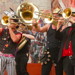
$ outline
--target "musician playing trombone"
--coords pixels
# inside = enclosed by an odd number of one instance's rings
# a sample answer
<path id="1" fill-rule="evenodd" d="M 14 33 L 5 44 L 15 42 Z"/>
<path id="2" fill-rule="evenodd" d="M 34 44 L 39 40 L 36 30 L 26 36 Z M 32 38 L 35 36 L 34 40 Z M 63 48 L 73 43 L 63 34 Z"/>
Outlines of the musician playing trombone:
<path id="1" fill-rule="evenodd" d="M 40 27 L 38 23 L 34 20 L 33 21 L 33 30 L 34 30 L 38 32 L 47 32 L 47 44 L 44 56 L 44 60 L 42 66 L 42 68 L 41 75 L 49 75 L 50 71 L 51 71 L 52 65 L 53 63 L 57 63 L 55 64 L 56 74 L 57 75 L 63 75 L 62 64 L 61 60 L 58 64 L 57 61 L 59 49 L 58 45 L 59 47 L 59 42 L 55 37 L 56 30 L 56 26 L 52 23 L 46 24 L 42 27 Z"/>
<path id="2" fill-rule="evenodd" d="M 29 73 L 27 71 L 27 64 L 29 57 L 29 52 L 31 41 L 32 40 L 34 40 L 36 38 L 32 35 L 31 34 L 29 31 L 29 30 L 26 29 L 24 24 L 20 23 L 19 26 L 18 30 L 22 32 L 22 39 L 21 39 L 19 47 L 18 46 L 19 49 L 16 53 L 15 62 L 16 60 L 16 71 L 17 75 L 29 75 Z"/>
<path id="3" fill-rule="evenodd" d="M 0 61 L 1 59 L 0 66 L 0 75 L 4 75 L 5 68 L 8 74 L 9 75 L 16 75 L 15 66 L 15 52 L 17 48 L 17 46 L 22 36 L 21 33 L 16 31 L 16 27 L 19 25 L 15 22 L 18 22 L 18 20 L 14 19 L 11 18 L 10 21 L 9 25 L 8 25 L 4 28 L 0 28 Z"/>
<path id="4" fill-rule="evenodd" d="M 58 38 L 61 42 L 61 45 L 59 53 L 58 60 L 63 59 L 63 68 L 66 73 L 66 75 L 75 75 L 75 12 L 73 13 L 72 14 L 69 19 L 67 26 L 66 26 L 62 20 L 61 19 L 58 21 L 58 25 L 61 26 L 62 25 L 61 29 L 60 26 L 57 32 L 57 40 Z M 61 23 L 62 23 L 62 24 L 61 25 Z"/>

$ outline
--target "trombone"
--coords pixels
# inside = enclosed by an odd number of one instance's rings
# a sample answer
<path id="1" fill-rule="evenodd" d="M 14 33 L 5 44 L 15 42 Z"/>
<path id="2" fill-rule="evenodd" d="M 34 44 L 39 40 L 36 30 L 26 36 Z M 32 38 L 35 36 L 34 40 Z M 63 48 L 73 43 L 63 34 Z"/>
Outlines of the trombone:
<path id="1" fill-rule="evenodd" d="M 62 16 L 65 22 L 64 21 L 63 25 L 67 25 L 69 23 L 72 13 L 71 9 L 69 8 L 65 8 L 67 9 L 64 9 L 63 13 L 62 11 Z"/>
<path id="2" fill-rule="evenodd" d="M 71 17 L 72 13 L 72 12 L 70 8 L 67 8 L 65 9 L 60 13 L 58 13 L 58 15 L 60 14 L 62 15 L 60 16 L 64 18 L 62 19 L 60 19 L 66 21 L 63 23 L 66 24 L 69 22 L 69 18 Z M 54 17 L 55 16 L 51 14 L 43 20 L 45 21 L 43 22 L 48 23 L 52 23 L 56 25 L 57 25 L 58 20 L 60 20 L 59 18 L 61 18 L 58 16 L 56 17 L 59 17 L 58 19 Z"/>
<path id="3" fill-rule="evenodd" d="M 34 12 L 39 12 L 39 10 L 36 6 L 31 3 L 30 3 L 24 2 L 26 3 L 21 3 L 18 7 L 16 12 L 16 16 L 18 16 L 18 18 L 14 18 L 19 20 L 18 24 L 19 23 L 23 23 L 23 24 L 31 26 L 32 24 L 33 19 L 39 20 L 37 19 L 39 19 L 39 15 L 38 15 Z M 10 17 L 6 15 L 7 16 L 3 16 L 1 22 L 3 25 L 7 25 L 9 22 Z M 13 17 L 12 16 L 12 18 L 13 18 Z"/>

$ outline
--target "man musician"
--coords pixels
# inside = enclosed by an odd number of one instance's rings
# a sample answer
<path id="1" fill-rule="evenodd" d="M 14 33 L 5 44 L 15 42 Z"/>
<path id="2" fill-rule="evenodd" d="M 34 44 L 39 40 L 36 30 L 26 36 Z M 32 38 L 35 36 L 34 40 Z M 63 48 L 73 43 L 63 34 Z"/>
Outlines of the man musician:
<path id="1" fill-rule="evenodd" d="M 5 68 L 7 71 L 8 75 L 16 75 L 15 66 L 15 52 L 17 48 L 17 46 L 20 40 L 22 35 L 21 34 L 20 32 L 17 32 L 16 28 L 18 25 L 19 24 L 15 23 L 19 21 L 15 19 L 12 19 L 11 17 L 9 25 L 6 25 L 8 26 L 4 28 L 0 28 L 0 55 L 1 65 L 0 63 L 1 68 L 0 71 L 0 75 L 4 75 Z"/>
<path id="2" fill-rule="evenodd" d="M 25 29 L 25 25 L 21 23 L 19 25 L 19 29 L 18 30 L 22 31 L 22 37 L 26 39 L 23 40 L 23 42 L 21 42 L 22 46 L 19 51 L 16 52 L 16 58 L 15 56 L 16 66 L 16 71 L 17 75 L 29 75 L 27 71 L 27 64 L 29 56 L 29 54 L 30 42 L 31 38 L 33 41 L 35 39 L 33 35 L 30 34 L 28 30 Z M 24 44 L 22 43 L 25 42 Z"/>

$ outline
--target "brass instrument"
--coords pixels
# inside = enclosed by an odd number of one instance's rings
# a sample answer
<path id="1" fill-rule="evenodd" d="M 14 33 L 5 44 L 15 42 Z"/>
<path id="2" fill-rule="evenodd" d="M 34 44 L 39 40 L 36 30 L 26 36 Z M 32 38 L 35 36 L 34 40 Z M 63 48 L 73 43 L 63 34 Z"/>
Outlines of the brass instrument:
<path id="1" fill-rule="evenodd" d="M 70 8 L 67 8 L 65 9 L 60 13 L 58 14 L 61 14 L 63 18 L 63 19 L 60 20 L 64 20 L 66 24 L 68 22 L 70 17 L 72 14 L 72 12 Z M 57 20 L 56 17 L 55 17 L 51 14 L 49 14 L 48 18 L 46 15 L 46 18 L 44 20 L 45 23 L 54 23 L 52 24 L 57 25 L 59 18 Z"/>
<path id="2" fill-rule="evenodd" d="M 19 22 L 17 23 L 23 23 L 24 25 L 28 25 L 30 27 L 32 24 L 33 19 L 39 20 L 37 19 L 39 19 L 39 15 L 36 14 L 37 11 L 39 14 L 39 11 L 37 7 L 31 3 L 25 3 L 27 2 L 20 4 L 17 9 L 16 16 L 17 16 L 19 17 L 15 19 L 19 19 Z M 6 15 L 7 16 L 3 16 L 1 22 L 3 25 L 7 25 L 9 23 L 9 19 L 10 17 Z M 13 18 L 13 17 L 12 16 L 12 18 Z"/>
<path id="3" fill-rule="evenodd" d="M 2 17 L 1 22 L 3 25 L 8 25 L 9 21 L 9 16 L 6 15 Z"/>
<path id="4" fill-rule="evenodd" d="M 15 17 L 11 17 L 6 15 L 4 16 L 3 16 L 1 20 L 1 24 L 6 26 L 12 23 L 16 25 L 18 25 L 18 19 L 15 15 Z M 12 20 L 12 21 L 11 22 L 11 20 Z M 14 20 L 14 21 L 13 22 L 13 20 Z"/>
<path id="5" fill-rule="evenodd" d="M 53 17 L 50 13 L 50 15 L 44 19 L 44 23 L 52 23 L 53 21 Z"/>
<path id="6" fill-rule="evenodd" d="M 19 22 L 23 24 L 28 28 L 26 29 L 30 29 L 31 31 L 32 27 L 32 23 L 33 19 L 39 20 L 37 19 L 39 19 L 39 15 L 36 14 L 36 12 L 39 12 L 38 8 L 34 5 L 31 3 L 25 3 L 27 2 L 20 4 L 17 9 L 17 12 L 16 13 L 19 18 Z M 25 37 L 22 37 L 22 39 L 18 46 L 18 49 L 21 50 L 23 48 L 27 41 Z"/>
<path id="7" fill-rule="evenodd" d="M 26 38 L 23 36 L 19 44 L 18 45 L 18 50 L 21 50 L 27 42 Z"/>
<path id="8" fill-rule="evenodd" d="M 70 8 L 68 8 L 64 9 L 64 11 L 62 13 L 63 19 L 64 17 L 64 21 L 63 25 L 69 26 L 68 25 L 68 24 L 70 20 L 70 18 L 72 14 L 72 12 Z"/>
<path id="9" fill-rule="evenodd" d="M 68 19 L 72 14 L 72 12 L 70 8 L 68 8 L 64 9 L 64 11 L 62 13 L 62 15 L 64 19 Z"/>
<path id="10" fill-rule="evenodd" d="M 58 20 L 54 18 L 52 14 L 49 15 L 49 16 L 44 19 L 44 23 L 48 23 L 48 24 L 52 23 L 56 26 L 58 21 L 56 21 Z"/>
<path id="11" fill-rule="evenodd" d="M 39 12 L 38 8 L 34 5 L 31 3 L 23 3 L 19 5 L 17 9 L 17 13 L 16 11 L 18 17 L 20 18 L 20 22 L 24 23 L 26 25 L 30 25 L 28 26 L 32 25 L 33 18 L 34 19 L 39 19 L 39 16 L 34 13 Z"/>
<path id="12" fill-rule="evenodd" d="M 25 37 L 23 36 L 19 44 L 18 45 L 18 50 L 21 50 L 23 48 L 27 41 Z M 9 16 L 3 16 L 1 20 L 2 25 L 6 25 L 5 26 L 9 24 L 10 23 L 9 20 Z"/>

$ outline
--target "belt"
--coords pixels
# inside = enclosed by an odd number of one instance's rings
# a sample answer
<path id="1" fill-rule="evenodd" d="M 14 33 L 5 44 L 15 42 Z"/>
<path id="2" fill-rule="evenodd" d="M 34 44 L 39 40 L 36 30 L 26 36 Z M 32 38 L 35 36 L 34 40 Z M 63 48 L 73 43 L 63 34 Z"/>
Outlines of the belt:
<path id="1" fill-rule="evenodd" d="M 11 54 L 0 54 L 0 56 L 11 57 L 15 57 Z"/>
<path id="2" fill-rule="evenodd" d="M 68 57 L 70 58 L 68 59 L 72 59 L 72 55 Z"/>

